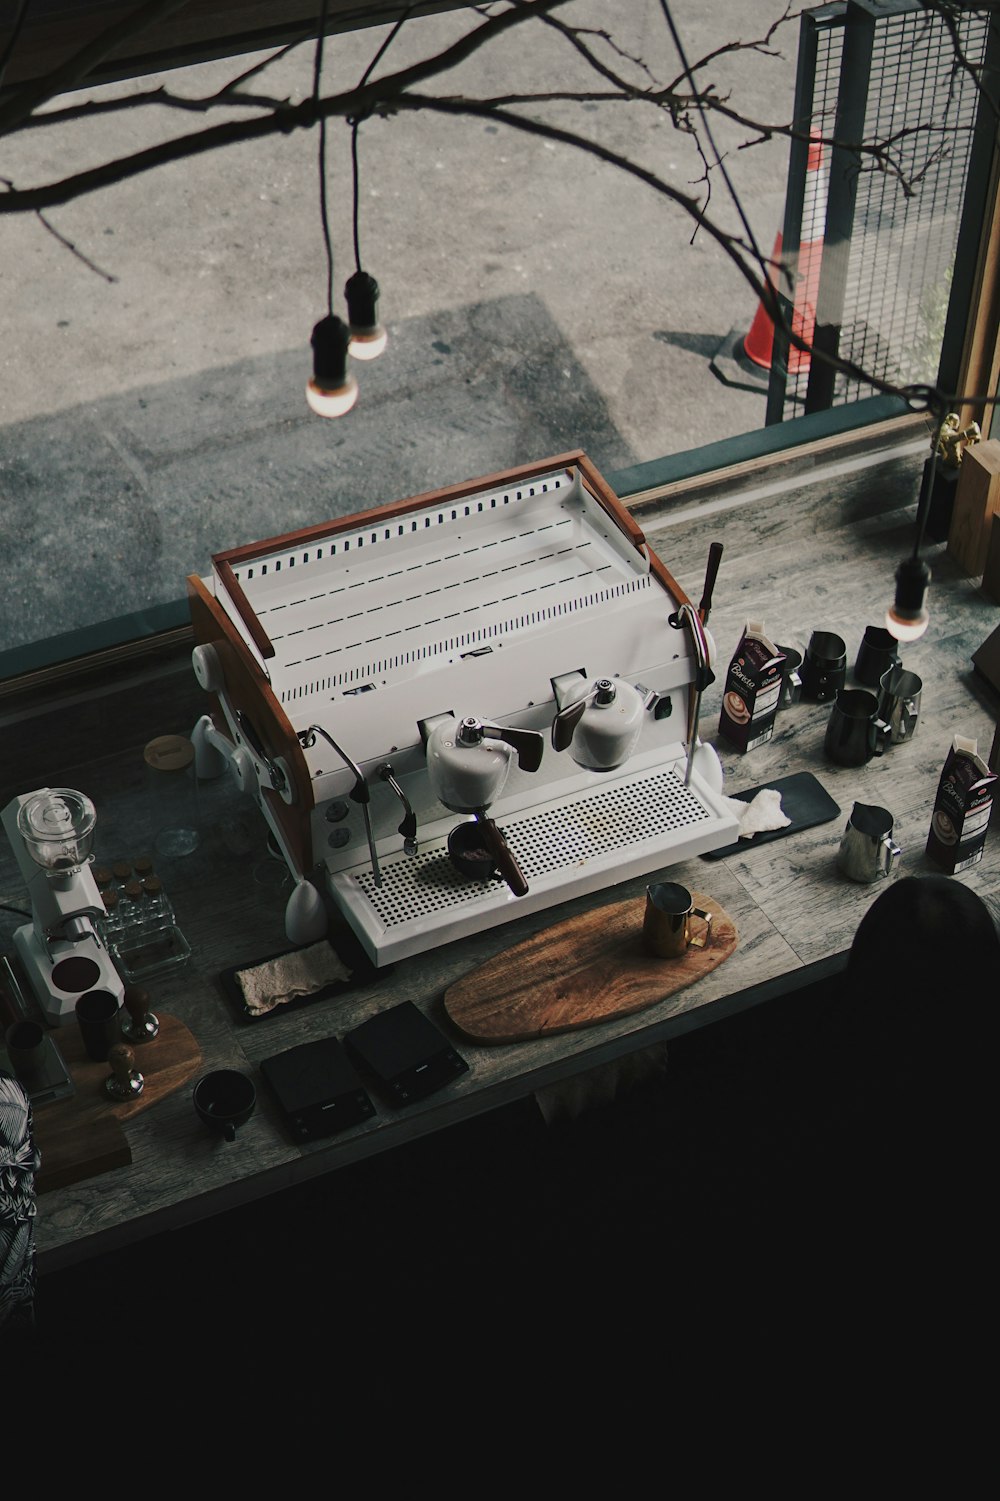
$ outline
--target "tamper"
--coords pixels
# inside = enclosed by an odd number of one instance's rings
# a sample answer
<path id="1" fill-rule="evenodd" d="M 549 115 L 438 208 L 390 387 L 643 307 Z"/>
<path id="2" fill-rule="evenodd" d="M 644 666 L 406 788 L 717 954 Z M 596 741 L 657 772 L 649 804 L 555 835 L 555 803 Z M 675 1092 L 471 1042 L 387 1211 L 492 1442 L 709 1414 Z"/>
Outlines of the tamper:
<path id="1" fill-rule="evenodd" d="M 128 1014 L 128 1019 L 123 1021 L 121 1027 L 122 1035 L 128 1042 L 139 1044 L 149 1041 L 156 1037 L 159 1029 L 159 1021 L 149 1008 L 150 997 L 145 989 L 134 987 L 126 987 L 124 994 L 124 1007 Z"/>
<path id="2" fill-rule="evenodd" d="M 105 1081 L 106 1092 L 113 1100 L 122 1101 L 137 1097 L 143 1091 L 144 1081 L 142 1074 L 134 1068 L 135 1057 L 133 1049 L 125 1043 L 114 1044 L 109 1053 L 108 1060 L 114 1072 Z"/>

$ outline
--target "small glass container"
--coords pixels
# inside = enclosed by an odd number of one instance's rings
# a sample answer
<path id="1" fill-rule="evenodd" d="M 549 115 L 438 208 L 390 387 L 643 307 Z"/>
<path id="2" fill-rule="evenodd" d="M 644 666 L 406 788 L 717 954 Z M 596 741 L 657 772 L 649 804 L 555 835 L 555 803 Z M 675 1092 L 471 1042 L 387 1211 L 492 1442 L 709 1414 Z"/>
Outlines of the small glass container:
<path id="1" fill-rule="evenodd" d="M 104 914 L 97 918 L 97 928 L 106 947 L 110 948 L 121 928 L 120 894 L 118 888 L 113 886 L 101 892 Z"/>
<path id="2" fill-rule="evenodd" d="M 148 926 L 157 927 L 173 924 L 175 920 L 172 905 L 163 888 L 161 880 L 154 875 L 146 878 L 141 884 L 144 895 L 145 920 Z"/>
<path id="3" fill-rule="evenodd" d="M 196 820 L 194 749 L 192 742 L 185 737 L 174 734 L 160 736 L 149 742 L 144 749 L 148 789 L 154 801 L 155 815 L 160 823 L 153 842 L 157 854 L 172 858 L 190 854 L 200 846 L 200 837 Z"/>

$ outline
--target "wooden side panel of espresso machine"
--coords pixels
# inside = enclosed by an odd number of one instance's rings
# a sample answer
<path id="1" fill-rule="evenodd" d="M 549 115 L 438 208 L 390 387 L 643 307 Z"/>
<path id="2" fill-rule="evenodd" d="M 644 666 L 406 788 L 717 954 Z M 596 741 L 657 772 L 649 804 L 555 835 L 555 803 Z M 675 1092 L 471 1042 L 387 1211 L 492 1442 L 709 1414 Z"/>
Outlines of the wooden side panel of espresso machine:
<path id="1" fill-rule="evenodd" d="M 278 824 L 300 870 L 307 873 L 314 865 L 311 843 L 310 817 L 314 802 L 310 772 L 296 734 L 265 679 L 226 614 L 196 574 L 187 578 L 189 604 L 196 644 L 214 646 L 224 675 L 226 700 L 233 711 L 241 710 L 248 718 L 271 759 L 283 758 L 291 769 L 297 799 L 291 806 L 267 787 L 260 790 L 274 821 Z M 217 728 L 228 737 L 231 733 L 216 695 L 209 695 Z"/>

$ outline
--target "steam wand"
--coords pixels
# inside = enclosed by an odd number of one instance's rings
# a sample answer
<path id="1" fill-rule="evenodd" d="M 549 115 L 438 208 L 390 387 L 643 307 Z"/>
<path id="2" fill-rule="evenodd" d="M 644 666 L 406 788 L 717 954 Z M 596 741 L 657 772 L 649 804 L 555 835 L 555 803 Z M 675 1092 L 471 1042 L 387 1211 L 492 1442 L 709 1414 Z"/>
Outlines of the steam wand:
<path id="1" fill-rule="evenodd" d="M 398 832 L 403 836 L 404 852 L 411 856 L 417 854 L 417 842 L 416 838 L 417 828 L 416 817 L 406 796 L 393 771 L 391 763 L 385 762 L 378 769 L 378 776 L 387 783 L 402 803 L 404 810 L 404 817 L 398 828 Z"/>
<path id="2" fill-rule="evenodd" d="M 364 818 L 366 834 L 372 865 L 373 878 L 376 886 L 382 887 L 381 873 L 372 829 L 369 809 L 370 789 L 366 778 L 361 770 L 348 754 L 342 749 L 322 727 L 314 725 L 305 730 L 298 731 L 297 738 L 304 749 L 314 746 L 316 734 L 321 735 L 341 758 L 355 777 L 355 785 L 349 795 L 353 800 L 361 805 Z"/>
<path id="3" fill-rule="evenodd" d="M 678 629 L 686 622 L 690 628 L 696 657 L 695 675 L 689 691 L 688 716 L 688 754 L 684 780 L 685 787 L 690 784 L 698 732 L 701 698 L 704 691 L 715 679 L 710 664 L 710 654 L 704 626 L 708 619 L 723 549 L 723 544 L 711 543 L 702 598 L 697 611 L 688 603 L 682 604 L 677 611 L 669 617 L 669 624 Z"/>

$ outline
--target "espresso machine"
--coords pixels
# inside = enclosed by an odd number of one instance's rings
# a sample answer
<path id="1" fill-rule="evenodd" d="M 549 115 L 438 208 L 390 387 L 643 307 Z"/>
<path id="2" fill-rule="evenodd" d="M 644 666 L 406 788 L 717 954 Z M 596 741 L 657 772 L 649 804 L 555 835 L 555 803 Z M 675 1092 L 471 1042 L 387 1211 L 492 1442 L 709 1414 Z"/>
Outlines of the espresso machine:
<path id="1" fill-rule="evenodd" d="M 189 577 L 194 673 L 210 701 L 192 733 L 199 776 L 227 773 L 256 801 L 293 879 L 284 922 L 290 941 L 303 944 L 327 935 L 331 901 L 377 967 L 735 841 L 739 827 L 723 796 L 720 758 L 697 734 L 702 690 L 713 680 L 714 647 L 705 627 L 710 588 L 697 609 L 646 540 L 643 531 L 584 453 L 576 451 L 214 555 L 210 575 Z"/>
<path id="2" fill-rule="evenodd" d="M 97 925 L 105 909 L 90 868 L 96 813 L 91 799 L 77 790 L 47 787 L 16 796 L 2 812 L 2 822 L 26 884 L 33 920 L 14 931 L 14 950 L 46 1021 L 57 1027 L 72 1014 L 81 992 L 103 988 L 123 999 L 125 986 L 102 940 Z"/>

